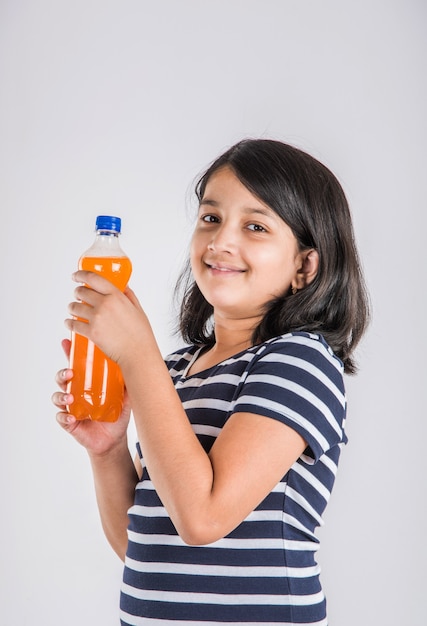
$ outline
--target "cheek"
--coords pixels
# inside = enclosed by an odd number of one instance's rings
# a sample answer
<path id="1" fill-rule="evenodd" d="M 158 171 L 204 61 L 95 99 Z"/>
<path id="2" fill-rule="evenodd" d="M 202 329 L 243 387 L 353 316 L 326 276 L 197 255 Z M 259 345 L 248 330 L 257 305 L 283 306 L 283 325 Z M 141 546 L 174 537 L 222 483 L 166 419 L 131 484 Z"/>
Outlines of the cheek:
<path id="1" fill-rule="evenodd" d="M 211 237 L 208 233 L 204 232 L 203 229 L 198 229 L 196 228 L 192 235 L 190 242 L 190 256 L 196 260 L 201 258 L 205 253 Z"/>
<path id="2" fill-rule="evenodd" d="M 263 250 L 262 255 L 258 256 L 260 264 L 268 271 L 272 271 L 276 272 L 280 271 L 282 273 L 286 272 L 290 269 L 292 262 L 290 255 L 286 254 L 281 247 L 277 246 L 272 246 L 269 248 Z"/>
<path id="3" fill-rule="evenodd" d="M 194 275 L 200 265 L 201 259 L 201 248 L 200 244 L 197 239 L 194 235 L 190 243 L 190 249 L 189 251 L 190 265 Z"/>
<path id="4" fill-rule="evenodd" d="M 277 285 L 288 286 L 292 279 L 296 271 L 296 267 L 295 260 L 291 254 L 283 254 L 283 250 L 277 249 L 275 254 L 269 254 L 265 255 L 262 263 L 266 280 L 271 285 L 272 283 Z"/>

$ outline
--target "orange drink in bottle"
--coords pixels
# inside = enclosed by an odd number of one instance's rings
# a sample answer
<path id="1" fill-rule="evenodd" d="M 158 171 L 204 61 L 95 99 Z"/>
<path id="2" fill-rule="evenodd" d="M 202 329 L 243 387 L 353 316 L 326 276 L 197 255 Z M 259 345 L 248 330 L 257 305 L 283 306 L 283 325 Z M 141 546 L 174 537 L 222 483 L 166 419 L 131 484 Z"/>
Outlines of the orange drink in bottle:
<path id="1" fill-rule="evenodd" d="M 117 420 L 122 410 L 124 394 L 124 381 L 118 364 L 110 359 L 91 341 L 79 334 L 72 332 L 70 358 L 70 367 L 73 371 L 73 377 L 67 386 L 67 392 L 73 394 L 74 402 L 66 409 L 79 420 L 88 419 L 99 421 L 113 422 Z M 119 238 L 121 230 L 121 218 L 110 216 L 98 216 L 96 220 L 96 238 L 94 244 L 81 257 L 78 265 L 79 269 L 96 272 L 106 278 L 123 292 L 126 287 L 133 267 L 130 260 L 120 247 Z"/>

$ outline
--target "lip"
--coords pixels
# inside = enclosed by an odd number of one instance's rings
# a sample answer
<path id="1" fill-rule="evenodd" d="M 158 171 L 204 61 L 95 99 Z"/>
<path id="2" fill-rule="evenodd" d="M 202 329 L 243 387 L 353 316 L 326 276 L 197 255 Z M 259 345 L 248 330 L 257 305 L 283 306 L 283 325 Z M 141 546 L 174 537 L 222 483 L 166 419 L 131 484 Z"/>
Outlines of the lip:
<path id="1" fill-rule="evenodd" d="M 239 274 L 247 271 L 244 269 L 219 262 L 206 262 L 205 260 L 205 264 L 210 271 L 215 274 L 223 275 L 232 274 Z"/>

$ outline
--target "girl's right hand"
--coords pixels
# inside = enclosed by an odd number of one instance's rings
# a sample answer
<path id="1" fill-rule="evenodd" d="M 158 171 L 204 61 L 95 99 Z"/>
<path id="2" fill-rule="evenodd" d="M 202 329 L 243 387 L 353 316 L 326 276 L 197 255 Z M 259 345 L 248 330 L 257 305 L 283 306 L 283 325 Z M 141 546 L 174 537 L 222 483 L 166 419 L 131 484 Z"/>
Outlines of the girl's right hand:
<path id="1" fill-rule="evenodd" d="M 97 456 L 106 454 L 127 441 L 127 430 L 131 410 L 128 396 L 125 389 L 125 397 L 122 414 L 117 421 L 112 423 L 88 420 L 78 420 L 66 411 L 66 406 L 72 406 L 73 399 L 72 395 L 66 393 L 67 384 L 71 380 L 73 373 L 71 369 L 65 368 L 57 372 L 55 379 L 61 391 L 55 392 L 52 396 L 52 401 L 55 406 L 60 409 L 56 416 L 57 421 L 63 429 L 74 437 L 76 441 L 86 448 L 89 454 Z M 70 351 L 70 341 L 66 339 L 61 343 L 67 358 Z"/>

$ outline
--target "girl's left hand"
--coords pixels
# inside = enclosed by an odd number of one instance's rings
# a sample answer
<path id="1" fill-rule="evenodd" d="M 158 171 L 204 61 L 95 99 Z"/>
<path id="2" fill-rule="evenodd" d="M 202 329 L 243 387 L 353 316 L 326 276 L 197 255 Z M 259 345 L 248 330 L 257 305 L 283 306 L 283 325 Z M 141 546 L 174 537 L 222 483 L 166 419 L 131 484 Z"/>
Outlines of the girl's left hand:
<path id="1" fill-rule="evenodd" d="M 76 301 L 69 304 L 68 309 L 73 318 L 64 320 L 66 327 L 71 331 L 82 335 L 95 343 L 109 358 L 118 363 L 140 346 L 144 339 L 151 330 L 148 320 L 134 292 L 128 287 L 122 292 L 106 279 L 96 273 L 83 270 L 79 270 L 72 275 L 74 282 L 83 283 L 74 290 Z"/>

